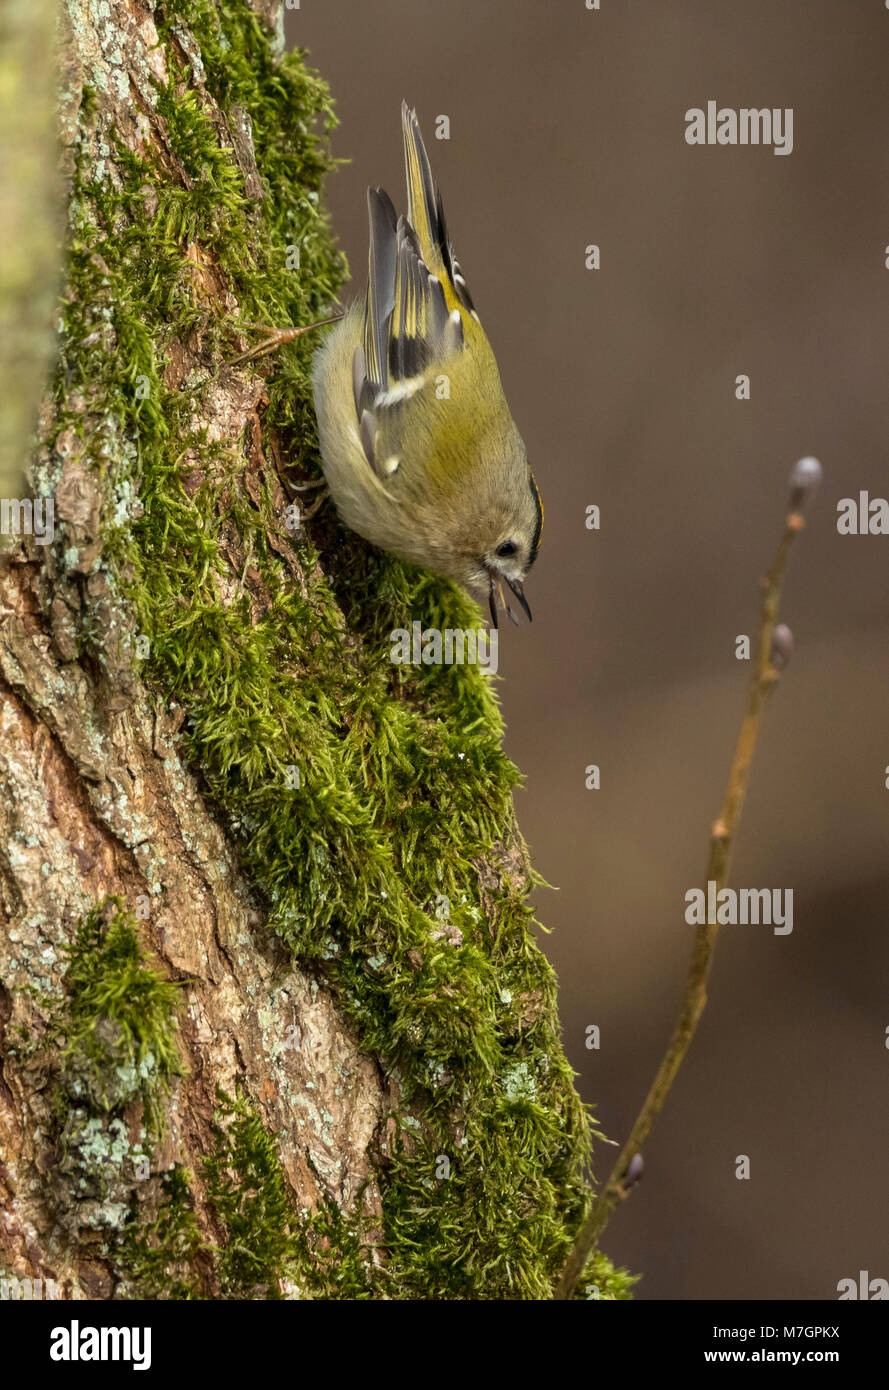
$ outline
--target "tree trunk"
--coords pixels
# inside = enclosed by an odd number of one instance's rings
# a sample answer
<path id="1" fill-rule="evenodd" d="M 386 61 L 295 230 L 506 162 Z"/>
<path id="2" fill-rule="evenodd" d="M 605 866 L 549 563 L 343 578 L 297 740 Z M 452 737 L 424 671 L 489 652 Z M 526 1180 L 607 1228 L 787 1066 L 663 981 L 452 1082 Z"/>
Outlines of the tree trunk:
<path id="1" fill-rule="evenodd" d="M 259 365 L 230 365 L 255 338 L 250 323 L 310 323 L 328 313 L 344 272 L 319 203 L 331 116 L 327 91 L 299 54 L 285 55 L 277 0 L 66 1 L 59 89 L 69 225 L 54 382 L 45 400 L 29 478 L 33 499 L 53 499 L 48 528 L 18 535 L 2 577 L 0 656 L 2 902 L 7 921 L 0 957 L 0 1292 L 12 1297 L 30 1279 L 64 1297 L 548 1297 L 585 1207 L 589 1128 L 559 1042 L 553 973 L 531 937 L 530 866 L 511 808 L 514 782 L 490 685 L 479 668 L 395 665 L 388 634 L 398 627 L 479 627 L 479 611 L 456 588 L 374 552 L 341 529 L 328 505 L 308 522 L 288 500 L 280 476 L 318 476 L 306 339 Z M 627 1297 L 628 1278 L 596 1256 L 581 1296 Z"/>

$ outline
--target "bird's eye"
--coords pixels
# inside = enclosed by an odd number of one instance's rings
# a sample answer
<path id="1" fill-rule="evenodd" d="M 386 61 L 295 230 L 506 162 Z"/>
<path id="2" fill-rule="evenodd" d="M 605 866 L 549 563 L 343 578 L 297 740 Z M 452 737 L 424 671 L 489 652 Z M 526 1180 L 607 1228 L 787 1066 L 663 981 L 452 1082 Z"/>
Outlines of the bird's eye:
<path id="1" fill-rule="evenodd" d="M 516 553 L 517 548 L 515 542 L 511 540 L 507 540 L 498 546 L 496 550 L 497 556 L 504 558 L 512 556 Z"/>

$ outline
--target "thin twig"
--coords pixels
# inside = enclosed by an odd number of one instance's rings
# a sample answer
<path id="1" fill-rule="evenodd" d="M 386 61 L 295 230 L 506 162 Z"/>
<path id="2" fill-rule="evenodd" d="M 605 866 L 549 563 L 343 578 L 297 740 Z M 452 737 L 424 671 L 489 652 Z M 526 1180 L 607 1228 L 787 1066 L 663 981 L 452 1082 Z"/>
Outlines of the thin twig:
<path id="1" fill-rule="evenodd" d="M 774 644 L 778 609 L 786 566 L 793 541 L 805 525 L 800 507 L 820 480 L 820 464 L 808 458 L 797 464 L 791 474 L 790 506 L 782 535 L 771 569 L 762 582 L 763 595 L 760 624 L 758 657 L 731 767 L 721 812 L 712 830 L 705 882 L 715 881 L 718 892 L 725 888 L 764 706 L 778 680 L 782 661 L 781 643 Z M 640 1154 L 687 1052 L 707 1002 L 706 989 L 719 929 L 715 922 L 697 926 L 681 1010 L 668 1047 L 640 1113 L 604 1187 L 599 1192 L 577 1238 L 555 1292 L 554 1299 L 571 1299 L 585 1266 L 617 1204 L 628 1195 L 632 1182 L 626 1182 L 631 1162 Z"/>
<path id="2" fill-rule="evenodd" d="M 235 366 L 243 364 L 274 352 L 280 347 L 293 341 L 297 338 L 316 329 L 340 322 L 344 315 L 339 312 L 332 316 L 312 324 L 282 329 L 274 329 L 264 325 L 244 324 L 243 327 L 250 329 L 258 329 L 267 335 L 264 340 L 250 349 L 229 360 L 228 365 Z"/>

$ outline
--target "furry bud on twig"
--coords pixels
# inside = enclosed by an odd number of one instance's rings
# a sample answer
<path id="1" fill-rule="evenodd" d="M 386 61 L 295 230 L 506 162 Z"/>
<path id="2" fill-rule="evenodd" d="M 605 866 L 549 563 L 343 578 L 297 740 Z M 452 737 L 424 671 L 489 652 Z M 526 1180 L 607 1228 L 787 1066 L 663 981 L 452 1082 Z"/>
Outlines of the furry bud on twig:
<path id="1" fill-rule="evenodd" d="M 819 460 L 811 456 L 807 456 L 798 460 L 794 465 L 791 471 L 789 480 L 790 492 L 790 507 L 792 511 L 799 511 L 807 500 L 819 485 L 823 476 L 823 470 Z"/>
<path id="2" fill-rule="evenodd" d="M 791 658 L 793 649 L 793 635 L 791 629 L 786 624 L 778 624 L 774 629 L 772 638 L 770 660 L 773 667 L 777 670 L 783 670 L 788 664 Z"/>
<path id="3" fill-rule="evenodd" d="M 622 1185 L 627 1190 L 642 1178 L 644 1171 L 644 1161 L 642 1155 L 638 1153 L 633 1156 L 628 1166 Z"/>

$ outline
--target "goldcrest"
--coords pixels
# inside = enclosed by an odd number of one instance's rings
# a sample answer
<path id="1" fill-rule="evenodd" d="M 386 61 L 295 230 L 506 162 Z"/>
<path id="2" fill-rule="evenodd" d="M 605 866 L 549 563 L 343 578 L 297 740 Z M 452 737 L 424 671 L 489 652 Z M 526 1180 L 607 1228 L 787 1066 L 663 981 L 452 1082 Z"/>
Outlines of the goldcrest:
<path id="1" fill-rule="evenodd" d="M 343 523 L 374 545 L 489 596 L 492 620 L 497 625 L 497 599 L 515 621 L 504 592 L 504 584 L 531 618 L 522 583 L 538 552 L 544 512 L 522 441 L 505 400 L 496 361 L 449 240 L 440 193 L 433 178 L 416 113 L 402 103 L 402 120 L 407 186 L 407 215 L 399 217 L 383 189 L 369 188 L 369 276 L 365 299 L 354 303 L 320 348 L 313 363 L 313 382 L 324 477 Z"/>

